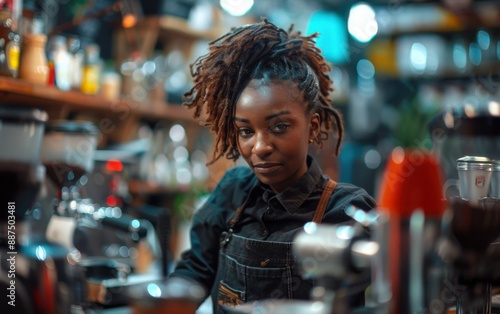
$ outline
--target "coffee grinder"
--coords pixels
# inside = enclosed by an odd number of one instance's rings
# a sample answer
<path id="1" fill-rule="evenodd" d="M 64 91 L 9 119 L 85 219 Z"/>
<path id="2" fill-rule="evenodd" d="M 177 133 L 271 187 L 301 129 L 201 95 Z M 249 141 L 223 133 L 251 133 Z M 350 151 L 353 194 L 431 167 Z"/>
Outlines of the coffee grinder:
<path id="1" fill-rule="evenodd" d="M 92 123 L 85 121 L 71 121 L 61 120 L 59 121 L 51 121 L 46 126 L 41 149 L 41 159 L 46 169 L 47 176 L 56 189 L 56 199 L 54 199 L 53 207 L 57 215 L 67 217 L 73 217 L 77 214 L 77 210 L 83 210 L 78 206 L 81 200 L 79 192 L 82 183 L 85 183 L 86 175 L 92 171 L 94 164 L 93 156 L 97 145 L 98 129 Z"/>
<path id="2" fill-rule="evenodd" d="M 499 285 L 500 280 L 500 207 L 498 184 L 500 152 L 500 116 L 493 110 L 477 114 L 466 111 L 446 111 L 436 117 L 430 124 L 430 132 L 432 136 L 433 151 L 440 160 L 446 181 L 442 192 L 449 204 L 449 213 L 443 217 L 443 239 L 436 248 L 447 269 L 447 281 L 454 283 L 454 301 L 458 313 L 492 313 L 492 288 Z M 492 99 L 486 108 L 495 108 L 499 104 Z"/>
<path id="3" fill-rule="evenodd" d="M 76 287 L 70 261 L 71 257 L 65 249 L 47 242 L 31 239 L 27 213 L 36 199 L 45 175 L 45 169 L 40 162 L 40 151 L 45 124 L 48 118 L 46 113 L 37 109 L 27 109 L 14 106 L 2 105 L 0 109 L 0 175 L 0 202 L 1 206 L 0 223 L 0 283 L 3 293 L 0 302 L 1 313 L 79 313 L 78 299 L 73 292 Z"/>

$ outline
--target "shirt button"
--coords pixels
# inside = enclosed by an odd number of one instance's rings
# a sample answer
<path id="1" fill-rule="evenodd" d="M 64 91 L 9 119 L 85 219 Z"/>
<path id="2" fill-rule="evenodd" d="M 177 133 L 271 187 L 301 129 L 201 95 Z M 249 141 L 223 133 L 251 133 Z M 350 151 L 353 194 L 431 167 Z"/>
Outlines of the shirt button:
<path id="1" fill-rule="evenodd" d="M 262 234 L 264 237 L 268 235 L 268 231 L 266 230 L 265 229 L 262 233 Z"/>

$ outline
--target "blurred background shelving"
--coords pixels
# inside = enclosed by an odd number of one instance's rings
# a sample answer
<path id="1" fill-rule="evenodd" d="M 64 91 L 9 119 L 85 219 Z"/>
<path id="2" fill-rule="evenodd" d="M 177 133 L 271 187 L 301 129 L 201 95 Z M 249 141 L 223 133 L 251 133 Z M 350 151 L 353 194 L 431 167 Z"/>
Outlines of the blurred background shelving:
<path id="1" fill-rule="evenodd" d="M 302 1 L 298 0 L 257 1 L 241 16 L 223 8 L 223 1 L 199 0 L 124 1 L 121 10 L 108 10 L 121 1 L 68 1 L 51 8 L 47 2 L 32 0 L 23 3 L 23 9 L 42 13 L 47 34 L 78 35 L 83 42 L 97 42 L 100 47 L 101 57 L 108 69 L 121 73 L 124 81 L 121 100 L 113 102 L 94 96 L 84 95 L 74 91 L 62 92 L 55 88 L 40 88 L 14 80 L 2 79 L 0 86 L 6 99 L 19 100 L 25 104 L 36 103 L 48 110 L 53 118 L 75 118 L 79 116 L 98 118 L 125 112 L 132 113 L 126 120 L 120 121 L 116 132 L 102 140 L 102 146 L 133 140 L 141 123 L 151 126 L 160 121 L 190 123 L 190 114 L 179 106 L 181 94 L 189 88 L 189 64 L 206 51 L 206 44 L 234 26 L 245 24 L 264 16 L 283 27 L 293 24 L 304 33 L 320 32 L 318 43 L 333 66 L 332 76 L 334 80 L 336 106 L 344 113 L 348 134 L 346 145 L 377 146 L 394 140 L 391 135 L 404 103 L 417 96 L 421 88 L 434 90 L 436 97 L 442 97 L 442 91 L 450 86 L 459 90 L 467 89 L 467 85 L 495 85 L 498 77 L 500 54 L 498 31 L 500 26 L 498 1 L 385 1 L 373 0 L 360 2 L 333 0 Z M 142 66 L 142 82 L 134 82 L 124 75 L 128 66 Z M 336 167 L 336 175 L 347 181 L 352 181 L 355 175 L 344 170 L 351 167 Z M 377 178 L 371 178 L 366 182 L 352 182 L 362 185 L 371 193 L 376 193 Z M 133 27 L 125 27 L 125 14 L 132 14 L 136 20 Z M 388 113 L 392 121 L 384 121 L 384 115 L 371 115 L 371 111 Z M 380 165 L 388 148 L 380 151 Z M 242 7 L 246 1 L 237 4 Z"/>
<path id="2" fill-rule="evenodd" d="M 127 100 L 120 100 L 112 101 L 99 96 L 83 94 L 77 91 L 62 91 L 54 87 L 43 86 L 16 79 L 4 77 L 0 77 L 0 91 L 5 101 L 14 102 L 19 105 L 32 106 L 36 103 L 36 106 L 48 112 L 53 112 L 53 117 L 64 116 L 72 111 L 78 112 L 80 111 L 91 112 L 95 111 L 97 115 L 104 116 L 111 116 L 121 110 L 129 109 L 131 116 L 136 116 L 143 119 L 166 120 L 171 120 L 180 121 L 188 123 L 193 121 L 191 114 L 181 106 L 175 105 L 169 105 L 164 102 L 154 102 L 146 104 L 135 104 Z"/>
<path id="3" fill-rule="evenodd" d="M 485 150 L 497 160 L 496 140 L 474 143 L 477 138 L 451 137 L 463 119 L 446 120 L 450 111 L 471 119 L 486 113 L 493 119 L 473 119 L 477 133 L 494 133 L 500 110 L 500 1 L 492 0 L 211 0 L 0 0 L 0 103 L 44 110 L 49 116 L 44 135 L 64 135 L 63 140 L 52 139 L 44 152 L 57 150 L 56 158 L 46 158 L 44 166 L 54 176 L 60 169 L 72 185 L 66 186 L 50 178 L 38 178 L 44 168 L 36 166 L 37 178 L 44 181 L 38 197 L 29 211 L 29 236 L 45 238 L 52 218 L 68 214 L 70 223 L 81 221 L 87 236 L 76 240 L 83 255 L 113 259 L 136 258 L 142 272 L 154 259 L 154 245 L 147 248 L 139 237 L 140 226 L 158 230 L 163 262 L 171 266 L 189 244 L 189 228 L 192 216 L 209 195 L 227 169 L 244 161 L 230 162 L 224 158 L 207 166 L 212 157 L 213 136 L 208 129 L 199 125 L 182 105 L 182 95 L 192 87 L 190 65 L 207 51 L 209 43 L 232 28 L 258 21 L 262 16 L 286 30 L 291 26 L 307 35 L 318 32 L 317 44 L 332 67 L 329 74 L 333 81 L 332 105 L 342 113 L 346 131 L 339 157 L 334 154 L 337 139 L 333 136 L 324 142 L 321 150 L 311 144 L 311 153 L 334 180 L 358 185 L 378 199 L 378 190 L 390 154 L 404 148 L 428 150 L 436 143 L 431 134 L 431 121 L 435 122 L 432 131 L 442 131 L 448 141 L 441 141 L 441 150 L 467 145 L 481 156 Z M 48 80 L 33 82 L 32 77 L 19 74 L 27 54 L 22 41 L 31 36 L 45 40 L 43 49 L 37 50 L 40 65 L 27 68 L 48 72 Z M 125 238 L 134 242 L 129 248 L 122 245 L 122 238 L 108 237 L 109 218 L 125 232 Z M 79 178 L 75 178 L 74 167 L 75 156 L 94 161 Z M 455 156 L 450 154 L 443 169 L 449 173 L 456 171 Z M 443 188 L 457 187 L 457 180 L 453 184 L 444 183 Z M 65 224 L 52 230 L 71 229 Z M 202 306 L 197 313 L 211 313 Z M 0 143 L 0 151 L 11 144 Z M 168 270 L 161 264 L 162 276 Z M 59 240 L 68 240 L 64 233 Z M 97 132 L 86 122 L 92 122 Z"/>
<path id="4" fill-rule="evenodd" d="M 337 159 L 322 158 L 326 168 L 331 168 L 333 176 L 363 186 L 372 194 L 376 194 L 377 182 L 376 174 L 390 148 L 399 143 L 399 122 L 408 110 L 425 115 L 445 107 L 450 99 L 478 94 L 495 93 L 500 69 L 500 6 L 498 1 L 386 1 L 376 0 L 360 1 L 320 0 L 240 1 L 235 8 L 216 0 L 94 1 L 77 0 L 58 3 L 55 9 L 44 1 L 24 0 L 23 15 L 28 11 L 40 13 L 49 39 L 47 51 L 49 57 L 50 35 L 78 36 L 82 43 L 98 43 L 104 68 L 122 75 L 121 99 L 110 101 L 98 95 L 85 95 L 77 91 L 60 91 L 55 87 L 34 86 L 17 79 L 0 78 L 0 89 L 6 99 L 39 106 L 48 111 L 52 119 L 91 119 L 98 123 L 111 118 L 116 130 L 101 140 L 101 148 L 139 139 L 142 125 L 154 130 L 158 123 L 164 126 L 178 123 L 188 126 L 190 139 L 202 132 L 193 126 L 190 114 L 180 106 L 181 96 L 190 86 L 189 64 L 206 52 L 207 43 L 231 28 L 258 20 L 262 15 L 286 29 L 290 24 L 305 33 L 319 32 L 318 44 L 333 67 L 331 74 L 334 81 L 334 104 L 344 115 L 347 131 L 343 154 Z M 352 167 L 356 163 L 362 164 L 368 174 L 360 175 L 362 182 L 354 178 L 360 170 Z M 402 136 L 422 142 L 422 133 Z M 134 16 L 133 26 L 126 25 L 127 16 Z M 235 12 L 249 3 L 247 12 Z M 374 158 L 368 167 L 365 158 Z M 354 161 L 352 155 L 362 159 Z"/>
<path id="5" fill-rule="evenodd" d="M 54 37 L 61 36 L 67 40 L 78 38 L 81 53 L 90 44 L 97 44 L 99 50 L 102 89 L 92 94 L 84 93 L 75 86 L 69 90 L 27 82 L 19 78 L 0 77 L 0 94 L 3 101 L 47 110 L 51 119 L 90 120 L 100 128 L 99 150 L 102 156 L 125 156 L 122 176 L 129 186 L 124 194 L 159 206 L 172 207 L 179 212 L 191 212 L 197 201 L 209 193 L 226 169 L 235 164 L 222 160 L 209 167 L 204 166 L 211 157 L 212 134 L 192 120 L 191 114 L 181 106 L 181 96 L 192 86 L 189 65 L 197 58 L 207 52 L 207 44 L 233 27 L 256 21 L 263 16 L 285 29 L 291 25 L 306 34 L 320 32 L 317 43 L 332 66 L 331 76 L 334 82 L 334 106 L 343 113 L 347 133 L 339 158 L 332 155 L 333 141 L 326 143 L 323 151 L 313 152 L 329 175 L 338 180 L 355 184 L 376 195 L 387 156 L 395 146 L 431 147 L 427 123 L 440 110 L 449 109 L 476 112 L 488 110 L 498 113 L 498 107 L 484 107 L 488 99 L 498 99 L 500 80 L 500 3 L 496 1 L 463 0 L 409 1 L 279 0 L 275 1 L 173 0 L 85 0 L 55 1 L 23 0 L 22 18 L 40 21 L 48 38 L 46 53 L 50 62 Z M 120 77 L 119 96 L 110 99 L 104 91 L 104 79 L 109 72 Z"/>

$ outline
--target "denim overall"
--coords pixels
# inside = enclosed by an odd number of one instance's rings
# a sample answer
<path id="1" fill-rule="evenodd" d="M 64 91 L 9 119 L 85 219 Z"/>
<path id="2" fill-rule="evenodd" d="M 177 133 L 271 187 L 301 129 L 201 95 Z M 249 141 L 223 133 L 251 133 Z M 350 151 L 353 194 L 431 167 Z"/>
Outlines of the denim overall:
<path id="1" fill-rule="evenodd" d="M 230 221 L 228 231 L 222 232 L 218 263 L 218 269 L 216 277 L 211 293 L 214 309 L 214 313 L 223 313 L 223 306 L 233 306 L 254 300 L 271 299 L 308 299 L 313 284 L 312 280 L 303 280 L 301 276 L 292 253 L 292 242 L 279 242 L 255 240 L 243 237 L 233 233 L 233 228 L 241 215 L 246 202 L 239 207 Z M 319 224 L 322 219 L 331 194 L 337 183 L 330 179 L 324 189 L 312 221 Z"/>

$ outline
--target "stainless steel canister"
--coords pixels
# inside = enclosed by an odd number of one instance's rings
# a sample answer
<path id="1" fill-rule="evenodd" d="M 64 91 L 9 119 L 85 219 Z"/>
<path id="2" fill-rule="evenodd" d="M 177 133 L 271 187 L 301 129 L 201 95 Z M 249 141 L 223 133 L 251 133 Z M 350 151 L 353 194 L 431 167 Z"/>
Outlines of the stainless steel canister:
<path id="1" fill-rule="evenodd" d="M 482 198 L 488 197 L 490 189 L 493 172 L 494 164 L 492 160 L 486 157 L 472 156 L 467 156 L 457 159 L 457 167 L 459 178 L 460 197 L 468 200 L 472 206 L 477 206 Z"/>
<path id="2" fill-rule="evenodd" d="M 490 193 L 491 197 L 492 197 L 498 200 L 500 199 L 500 160 L 493 160 L 493 170 L 491 182 Z"/>

